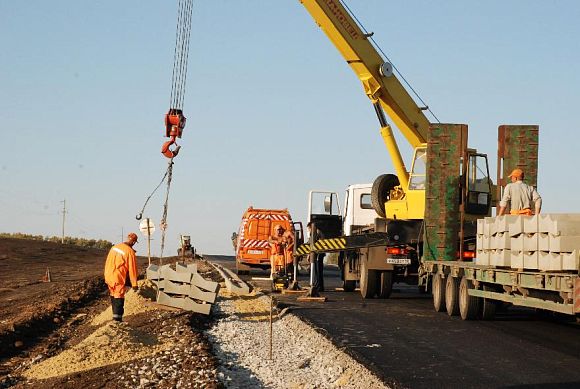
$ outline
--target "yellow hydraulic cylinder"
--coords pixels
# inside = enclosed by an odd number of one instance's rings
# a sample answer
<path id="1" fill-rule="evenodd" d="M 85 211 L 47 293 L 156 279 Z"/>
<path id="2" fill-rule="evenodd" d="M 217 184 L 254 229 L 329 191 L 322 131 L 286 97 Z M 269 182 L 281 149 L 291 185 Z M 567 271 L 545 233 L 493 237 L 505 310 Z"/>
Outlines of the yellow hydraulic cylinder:
<path id="1" fill-rule="evenodd" d="M 381 128 L 380 132 L 389 153 L 392 159 L 396 174 L 399 180 L 400 185 L 405 192 L 408 187 L 409 178 L 409 174 L 406 168 L 392 130 L 390 125 L 387 124 Z"/>

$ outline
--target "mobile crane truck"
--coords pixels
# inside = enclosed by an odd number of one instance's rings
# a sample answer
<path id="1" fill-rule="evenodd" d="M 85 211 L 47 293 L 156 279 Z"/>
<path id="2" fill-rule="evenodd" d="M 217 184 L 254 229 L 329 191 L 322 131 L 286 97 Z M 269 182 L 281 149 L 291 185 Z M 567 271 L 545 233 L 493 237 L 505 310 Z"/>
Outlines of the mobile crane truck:
<path id="1" fill-rule="evenodd" d="M 339 0 L 300 0 L 304 6 L 335 46 L 363 84 L 363 88 L 372 103 L 381 126 L 381 134 L 393 162 L 395 173 L 378 176 L 371 187 L 371 203 L 378 216 L 373 223 L 355 226 L 348 212 L 358 203 L 362 206 L 364 193 L 356 192 L 356 186 L 348 187 L 344 214 L 340 215 L 336 193 L 311 191 L 309 201 L 309 219 L 325 238 L 296 248 L 297 257 L 312 252 L 340 252 L 344 291 L 351 291 L 358 280 L 363 298 L 388 297 L 394 281 L 414 276 L 425 291 L 431 285 L 434 309 L 465 319 L 492 319 L 500 302 L 580 316 L 580 214 L 489 217 L 510 170 L 516 168 L 525 170 L 527 184 L 537 184 L 539 129 L 537 125 L 500 125 L 498 132 L 497 187 L 490 180 L 487 156 L 467 147 L 467 125 L 430 123 L 424 114 L 428 107 L 419 107 L 394 75 L 392 65 L 383 59 L 373 44 L 372 34 L 363 30 Z M 407 171 L 385 112 L 415 149 L 411 169 Z M 317 196 L 324 206 L 314 205 Z"/>
<path id="2" fill-rule="evenodd" d="M 363 30 L 339 0 L 301 0 L 302 3 L 335 46 L 363 84 L 364 91 L 371 101 L 381 127 L 380 132 L 393 163 L 395 174 L 382 174 L 374 180 L 371 192 L 371 203 L 378 216 L 373 223 L 355 228 L 348 234 L 344 233 L 341 215 L 334 213 L 331 205 L 337 201 L 335 194 L 327 193 L 323 212 L 315 213 L 309 211 L 309 218 L 326 239 L 297 249 L 297 255 L 304 255 L 307 251 L 326 252 L 336 251 L 341 253 L 339 262 L 343 276 L 344 290 L 352 290 L 353 281 L 360 283 L 360 291 L 364 298 L 389 297 L 394 281 L 418 282 L 420 263 L 425 226 L 428 140 L 435 134 L 452 148 L 467 145 L 467 125 L 430 123 L 424 112 L 429 108 L 418 106 L 395 75 L 393 66 L 383 58 L 372 39 L 372 34 Z M 458 160 L 453 162 L 453 166 L 457 165 L 462 157 L 464 173 L 479 174 L 477 192 L 465 198 L 472 203 L 464 205 L 466 227 L 461 242 L 475 241 L 475 221 L 477 217 L 489 215 L 492 203 L 492 184 L 489 178 L 487 156 L 465 146 L 465 153 L 461 155 L 452 154 Z M 387 114 L 392 120 L 414 150 L 410 172 L 406 167 L 391 127 L 387 120 Z M 472 256 L 476 248 L 457 243 L 457 250 L 462 257 Z M 451 180 L 467 182 L 471 177 L 454 170 Z M 446 170 L 443 159 L 439 170 Z M 309 203 L 313 203 L 316 199 L 310 198 Z"/>

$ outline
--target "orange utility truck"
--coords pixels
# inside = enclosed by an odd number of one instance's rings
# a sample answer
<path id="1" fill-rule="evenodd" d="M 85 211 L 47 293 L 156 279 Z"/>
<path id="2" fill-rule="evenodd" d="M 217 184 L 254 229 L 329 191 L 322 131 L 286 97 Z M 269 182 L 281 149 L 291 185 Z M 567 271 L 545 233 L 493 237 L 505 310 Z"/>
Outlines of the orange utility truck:
<path id="1" fill-rule="evenodd" d="M 243 215 L 237 235 L 235 239 L 236 264 L 237 274 L 248 274 L 251 269 L 266 269 L 270 268 L 270 262 L 271 248 L 269 242 L 269 237 L 275 234 L 275 226 L 281 225 L 285 231 L 289 231 L 294 235 L 295 229 L 299 231 L 300 239 L 302 232 L 301 223 L 293 223 L 290 214 L 287 209 L 257 209 L 250 206 Z M 288 266 L 292 263 L 292 256 L 288 255 L 286 262 Z"/>

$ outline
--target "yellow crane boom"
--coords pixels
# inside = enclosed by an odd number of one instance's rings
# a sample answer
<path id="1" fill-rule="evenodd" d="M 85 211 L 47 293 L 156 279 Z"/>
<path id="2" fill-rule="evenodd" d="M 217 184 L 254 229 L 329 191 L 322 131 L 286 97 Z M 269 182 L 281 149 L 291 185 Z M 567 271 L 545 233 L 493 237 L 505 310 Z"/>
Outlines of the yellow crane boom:
<path id="1" fill-rule="evenodd" d="M 414 149 L 426 143 L 430 123 L 423 111 L 416 103 L 393 73 L 392 65 L 383 58 L 369 39 L 372 34 L 366 34 L 339 0 L 300 0 L 315 21 L 333 43 L 348 64 L 362 83 L 364 91 L 375 107 L 381 126 L 381 134 L 392 160 L 401 188 L 406 192 L 409 181 L 409 173 L 405 165 L 391 128 L 384 117 L 384 110 Z"/>
<path id="2" fill-rule="evenodd" d="M 378 101 L 408 141 L 414 148 L 427 141 L 427 135 L 430 123 L 423 112 L 389 68 L 389 64 L 381 56 L 369 39 L 369 35 L 365 34 L 360 27 L 347 11 L 339 0 L 300 0 L 303 5 L 339 51 L 346 61 L 363 84 L 364 91 L 373 103 Z"/>

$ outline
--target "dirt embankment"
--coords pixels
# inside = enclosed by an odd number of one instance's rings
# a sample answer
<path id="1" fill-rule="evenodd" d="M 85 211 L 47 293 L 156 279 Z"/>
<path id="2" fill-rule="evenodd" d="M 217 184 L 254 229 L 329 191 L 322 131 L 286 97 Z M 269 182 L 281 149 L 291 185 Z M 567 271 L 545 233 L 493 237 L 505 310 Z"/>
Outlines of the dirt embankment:
<path id="1" fill-rule="evenodd" d="M 203 332 L 209 325 L 209 320 L 189 313 L 154 305 L 144 298 L 132 292 L 127 295 L 125 320 L 123 324 L 112 323 L 109 299 L 101 276 L 106 251 L 40 242 L 0 238 L 0 387 L 74 388 L 83 387 L 174 387 L 178 385 L 185 387 L 218 387 L 216 362 Z M 47 266 L 50 270 L 52 283 L 42 282 Z M 146 267 L 146 259 L 139 257 L 141 271 Z"/>
<path id="2" fill-rule="evenodd" d="M 42 241 L 1 238 L 0 246 L 0 359 L 21 353 L 35 344 L 39 338 L 61 326 L 64 321 L 79 308 L 106 292 L 106 287 L 102 279 L 102 273 L 107 251 Z M 139 266 L 144 269 L 146 259 L 138 258 Z M 46 282 L 48 272 L 52 282 Z"/>

